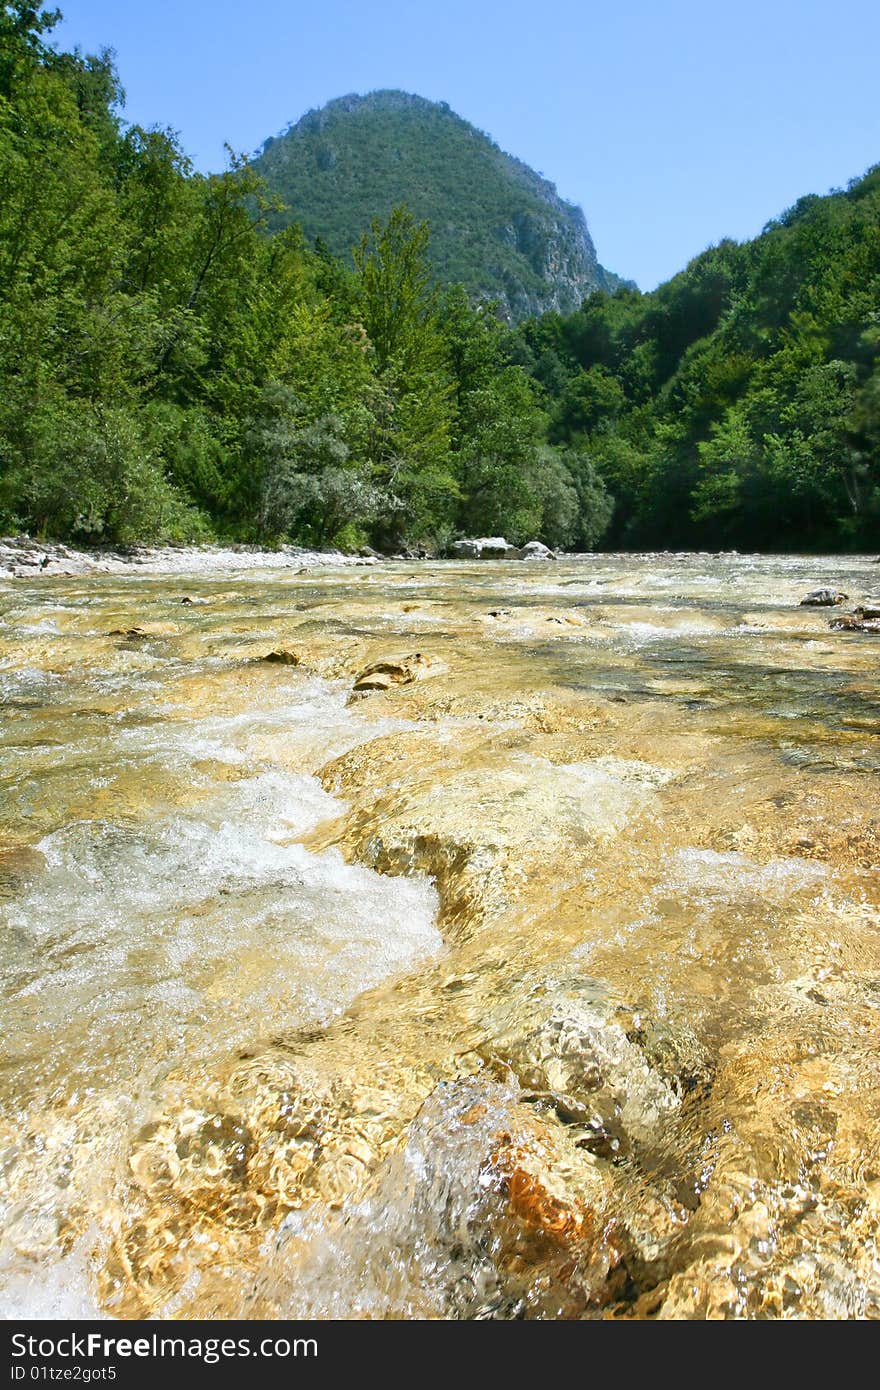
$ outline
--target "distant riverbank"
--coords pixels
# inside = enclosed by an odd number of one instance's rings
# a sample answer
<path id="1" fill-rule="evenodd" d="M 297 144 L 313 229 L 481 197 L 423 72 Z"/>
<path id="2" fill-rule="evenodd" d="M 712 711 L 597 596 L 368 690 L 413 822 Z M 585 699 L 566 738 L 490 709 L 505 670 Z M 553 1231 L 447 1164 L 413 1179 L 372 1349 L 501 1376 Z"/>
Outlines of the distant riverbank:
<path id="1" fill-rule="evenodd" d="M 389 560 L 413 562 L 434 557 L 412 554 L 378 555 L 374 552 L 351 555 L 338 550 L 317 551 L 290 544 L 272 548 L 246 544 L 127 546 L 78 549 L 56 542 L 40 541 L 26 536 L 0 537 L 0 578 L 73 577 L 92 574 L 123 574 L 135 571 L 155 575 L 211 575 L 262 569 L 287 569 L 298 571 L 322 567 L 358 566 L 367 567 Z M 624 559 L 628 555 L 684 562 L 697 555 L 720 559 L 738 557 L 738 551 L 660 551 L 652 552 L 590 552 L 555 555 L 551 552 L 538 558 L 569 562 L 581 559 Z M 815 565 L 816 584 L 834 572 L 844 556 L 810 556 Z M 873 556 L 846 556 L 846 561 L 871 560 Z M 452 560 L 467 560 L 474 556 L 453 555 Z M 511 556 L 521 553 L 511 548 Z"/>
<path id="2" fill-rule="evenodd" d="M 322 566 L 369 565 L 376 563 L 375 558 L 347 555 L 337 550 L 315 551 L 291 545 L 270 549 L 252 545 L 158 546 L 138 546 L 88 550 L 77 549 L 58 543 L 43 542 L 25 537 L 0 538 L 0 577 L 68 577 L 96 573 L 122 573 L 135 569 L 151 574 L 220 573 L 253 569 L 305 569 Z"/>

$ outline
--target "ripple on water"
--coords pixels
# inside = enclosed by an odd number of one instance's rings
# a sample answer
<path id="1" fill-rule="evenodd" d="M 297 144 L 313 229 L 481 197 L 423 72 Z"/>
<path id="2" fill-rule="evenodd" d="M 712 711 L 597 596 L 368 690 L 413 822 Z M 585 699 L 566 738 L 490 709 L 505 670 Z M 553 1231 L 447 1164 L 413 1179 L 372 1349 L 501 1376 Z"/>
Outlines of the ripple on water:
<path id="1" fill-rule="evenodd" d="M 858 602 L 877 582 L 865 557 L 588 556 L 554 566 L 385 567 L 347 575 L 244 575 L 192 612 L 180 608 L 180 584 L 129 576 L 66 583 L 15 585 L 0 626 L 0 695 L 9 707 L 0 834 L 3 1029 L 0 1281 L 5 1308 L 20 1316 L 96 1316 L 91 1289 L 123 1317 L 153 1310 L 284 1316 L 519 1316 L 518 1279 L 533 1258 L 535 1233 L 511 1207 L 511 1170 L 522 1194 L 533 1173 L 499 1166 L 498 1149 L 547 1145 L 544 1195 L 533 1184 L 553 1244 L 568 1172 L 605 1174 L 608 1202 L 589 1209 L 665 1241 L 657 1204 L 666 1192 L 697 1194 L 681 1231 L 681 1289 L 662 1316 L 797 1312 L 812 1260 L 835 1316 L 876 1306 L 874 1180 L 877 1172 L 876 913 L 868 867 L 859 870 L 865 920 L 854 914 L 849 860 L 872 865 L 876 642 L 829 635 L 826 616 L 796 607 L 807 589 L 834 582 Z M 674 1040 L 685 1023 L 706 1060 L 705 1082 L 681 1095 L 647 1175 L 591 1161 L 569 1122 L 477 1059 L 488 1020 L 561 950 L 578 981 L 586 971 L 626 1005 L 626 1027 Z M 374 829 L 389 863 L 433 865 L 462 845 L 462 907 L 475 884 L 487 917 L 447 941 L 441 970 L 435 886 L 420 874 L 389 878 L 300 842 L 313 832 L 354 846 L 364 824 L 364 858 Z M 346 707 L 353 670 L 388 651 L 392 627 L 401 651 L 443 636 L 447 678 Z M 309 774 L 373 739 L 378 745 L 333 768 L 353 805 L 344 829 L 330 824 L 345 808 Z M 259 642 L 294 641 L 300 633 L 304 667 L 269 670 L 251 660 Z M 138 649 L 107 634 L 172 611 L 175 631 Z M 791 1216 L 803 1248 L 776 1254 L 792 1172 L 810 1205 Z M 562 602 L 597 621 L 547 626 L 533 604 Z M 489 607 L 521 609 L 519 627 L 483 623 Z M 829 866 L 785 856 L 813 839 Z M 752 1279 L 752 1304 L 729 1302 L 726 1249 L 732 1289 Z M 560 1246 L 550 1267 L 567 1289 L 570 1251 Z M 230 1267 L 222 1296 L 194 1287 Z M 535 1284 L 531 1316 L 558 1316 Z M 304 669 L 311 662 L 348 678 L 322 682 Z M 161 1272 L 170 1248 L 186 1276 Z M 410 595 L 444 608 L 405 611 Z M 342 1018 L 357 994 L 391 980 Z M 548 997 L 550 1032 L 561 1015 Z"/>
<path id="2" fill-rule="evenodd" d="M 700 902 L 728 904 L 747 898 L 759 898 L 774 904 L 785 901 L 791 894 L 817 885 L 827 877 L 827 870 L 820 864 L 797 858 L 777 859 L 761 864 L 739 852 L 724 853 L 706 849 L 684 848 L 671 855 L 662 883 L 662 890 Z"/>
<path id="3" fill-rule="evenodd" d="M 322 1209 L 290 1214 L 267 1249 L 252 1297 L 253 1304 L 271 1307 L 275 1316 L 332 1318 L 435 1317 L 491 1315 L 502 1301 L 489 1231 L 488 1211 L 494 1203 L 503 1205 L 500 1176 L 487 1162 L 502 1133 L 514 1123 L 515 1087 L 482 1080 L 439 1086 L 411 1127 L 403 1151 L 391 1156 L 380 1169 L 372 1191 L 362 1199 L 346 1201 L 338 1213 Z"/>

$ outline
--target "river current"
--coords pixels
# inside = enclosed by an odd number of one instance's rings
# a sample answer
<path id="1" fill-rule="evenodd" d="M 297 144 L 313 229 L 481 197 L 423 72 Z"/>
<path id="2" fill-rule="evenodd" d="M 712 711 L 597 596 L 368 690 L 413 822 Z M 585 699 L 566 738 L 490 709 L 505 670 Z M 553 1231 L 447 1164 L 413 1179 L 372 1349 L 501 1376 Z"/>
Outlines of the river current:
<path id="1" fill-rule="evenodd" d="M 832 611 L 798 606 L 807 591 L 831 583 L 855 605 L 880 592 L 880 568 L 869 557 L 586 556 L 557 562 L 385 563 L 359 568 L 100 575 L 0 582 L 0 1214 L 0 1306 L 8 1317 L 869 1317 L 880 1311 L 880 1038 L 880 682 L 880 635 L 830 630 Z"/>

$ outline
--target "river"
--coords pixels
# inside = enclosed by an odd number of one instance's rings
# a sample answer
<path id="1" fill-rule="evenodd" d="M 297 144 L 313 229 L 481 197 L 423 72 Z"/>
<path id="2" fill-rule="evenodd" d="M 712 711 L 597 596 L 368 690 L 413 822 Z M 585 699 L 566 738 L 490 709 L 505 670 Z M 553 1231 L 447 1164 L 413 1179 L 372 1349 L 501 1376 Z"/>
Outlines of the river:
<path id="1" fill-rule="evenodd" d="M 799 607 L 806 591 L 830 582 L 857 603 L 880 590 L 880 569 L 868 557 L 586 556 L 558 562 L 393 563 L 341 568 L 107 574 L 0 582 L 0 1009 L 4 1041 L 0 1087 L 0 1301 L 8 1317 L 862 1317 L 880 1314 L 880 1038 L 880 727 L 877 635 L 831 631 L 828 610 Z"/>

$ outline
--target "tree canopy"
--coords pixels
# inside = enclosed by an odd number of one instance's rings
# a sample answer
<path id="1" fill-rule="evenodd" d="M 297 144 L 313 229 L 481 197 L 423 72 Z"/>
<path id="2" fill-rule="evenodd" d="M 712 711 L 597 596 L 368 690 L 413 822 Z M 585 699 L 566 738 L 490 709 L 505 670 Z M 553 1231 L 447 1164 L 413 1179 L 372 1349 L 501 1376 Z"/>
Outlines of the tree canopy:
<path id="1" fill-rule="evenodd" d="M 880 512 L 880 165 L 842 191 L 803 199 L 749 243 L 722 242 L 695 259 L 681 274 L 649 295 L 626 290 L 592 296 L 570 317 L 549 316 L 522 326 L 523 359 L 541 390 L 553 442 L 574 446 L 593 464 L 617 502 L 607 543 L 628 547 L 734 547 L 745 549 L 877 548 Z"/>

